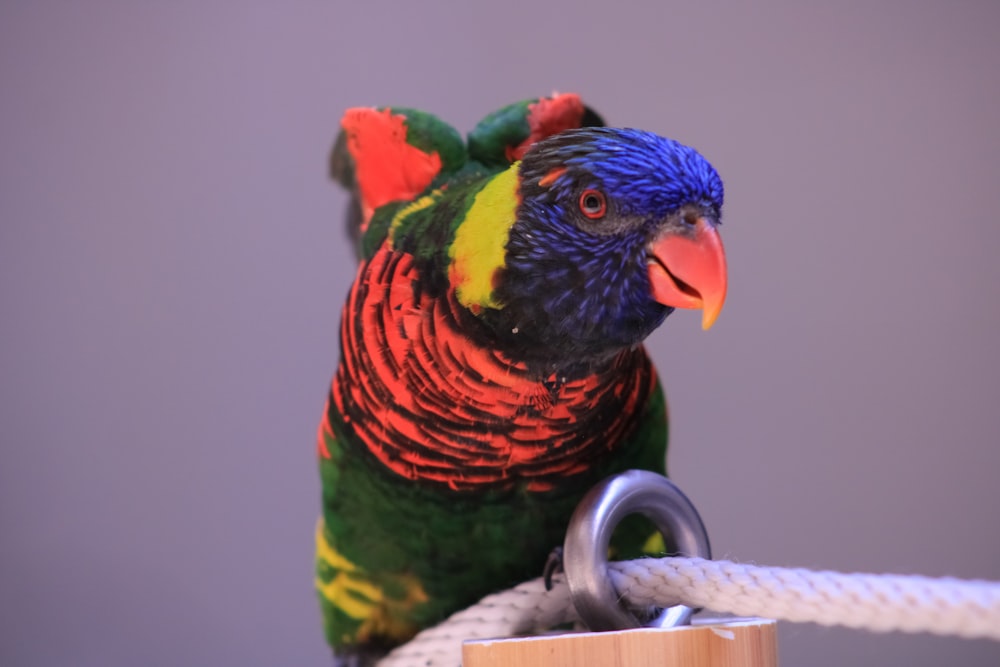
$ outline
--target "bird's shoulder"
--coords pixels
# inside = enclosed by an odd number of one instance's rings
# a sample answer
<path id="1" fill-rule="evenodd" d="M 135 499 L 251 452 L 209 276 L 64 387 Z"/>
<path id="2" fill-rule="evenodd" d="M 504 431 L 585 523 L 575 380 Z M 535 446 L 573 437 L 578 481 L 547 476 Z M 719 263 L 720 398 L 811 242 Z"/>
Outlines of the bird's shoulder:
<path id="1" fill-rule="evenodd" d="M 603 120 L 575 94 L 567 93 L 525 100 L 508 105 L 488 115 L 475 125 L 466 142 L 457 130 L 433 114 L 407 107 L 357 107 L 346 110 L 330 158 L 332 177 L 352 193 L 355 215 L 353 235 L 361 240 L 361 255 L 369 258 L 385 239 L 397 213 L 419 202 L 428 203 L 427 196 L 439 190 L 433 201 L 460 202 L 460 197 L 451 195 L 466 184 L 503 171 L 522 157 L 534 143 L 568 129 L 604 124 Z"/>

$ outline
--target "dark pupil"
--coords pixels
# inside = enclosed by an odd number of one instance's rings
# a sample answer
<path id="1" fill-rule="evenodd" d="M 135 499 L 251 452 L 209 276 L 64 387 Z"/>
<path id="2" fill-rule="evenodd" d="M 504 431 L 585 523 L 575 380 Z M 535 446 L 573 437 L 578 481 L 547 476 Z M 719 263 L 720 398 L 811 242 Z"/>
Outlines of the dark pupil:
<path id="1" fill-rule="evenodd" d="M 600 209 L 601 204 L 599 198 L 595 195 L 590 195 L 586 196 L 584 201 L 584 205 L 587 210 L 591 212 L 595 212 Z"/>

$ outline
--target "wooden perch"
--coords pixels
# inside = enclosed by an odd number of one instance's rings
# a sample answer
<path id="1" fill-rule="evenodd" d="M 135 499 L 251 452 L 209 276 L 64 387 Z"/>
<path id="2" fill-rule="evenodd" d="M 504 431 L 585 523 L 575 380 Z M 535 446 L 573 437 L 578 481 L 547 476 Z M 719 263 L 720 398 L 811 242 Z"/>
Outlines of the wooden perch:
<path id="1" fill-rule="evenodd" d="M 535 637 L 469 641 L 463 647 L 462 667 L 777 667 L 776 621 L 763 619 L 707 619 L 694 625 L 663 629 L 642 629 L 595 633 L 574 633 Z"/>

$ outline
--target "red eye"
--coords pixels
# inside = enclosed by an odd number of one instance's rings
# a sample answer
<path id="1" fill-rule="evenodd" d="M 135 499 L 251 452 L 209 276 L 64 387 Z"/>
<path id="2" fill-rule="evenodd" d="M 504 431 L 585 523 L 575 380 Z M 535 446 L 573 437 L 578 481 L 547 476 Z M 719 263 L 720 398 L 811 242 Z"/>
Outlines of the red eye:
<path id="1" fill-rule="evenodd" d="M 606 199 L 603 193 L 595 189 L 586 189 L 580 196 L 579 204 L 581 212 L 587 217 L 591 219 L 597 219 L 604 216 L 607 208 Z"/>

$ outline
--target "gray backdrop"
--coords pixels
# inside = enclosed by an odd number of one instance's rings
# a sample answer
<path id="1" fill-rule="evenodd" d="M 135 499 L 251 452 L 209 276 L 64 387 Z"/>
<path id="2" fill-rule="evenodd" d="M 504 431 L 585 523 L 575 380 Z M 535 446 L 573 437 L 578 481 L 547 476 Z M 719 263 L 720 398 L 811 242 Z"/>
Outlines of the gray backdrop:
<path id="1" fill-rule="evenodd" d="M 696 145 L 718 167 L 728 185 L 723 232 L 731 267 L 730 299 L 714 330 L 703 334 L 696 314 L 680 312 L 650 339 L 674 412 L 671 474 L 702 510 L 718 556 L 763 564 L 1000 579 L 997 407 L 1000 264 L 999 6 L 994 2 L 676 6 L 665 2 L 507 2 L 486 5 L 410 3 L 406 9 L 379 3 L 4 3 L 0 9 L 0 374 L 0 663 L 7 665 L 328 665 L 312 590 L 312 536 L 318 507 L 314 436 L 337 351 L 335 326 L 355 262 L 340 230 L 345 196 L 326 180 L 326 157 L 341 111 L 349 105 L 402 104 L 434 111 L 466 132 L 486 111 L 555 89 L 579 92 L 614 124 L 641 127 Z M 859 632 L 786 624 L 779 635 L 784 665 L 998 665 L 1000 643 Z"/>

